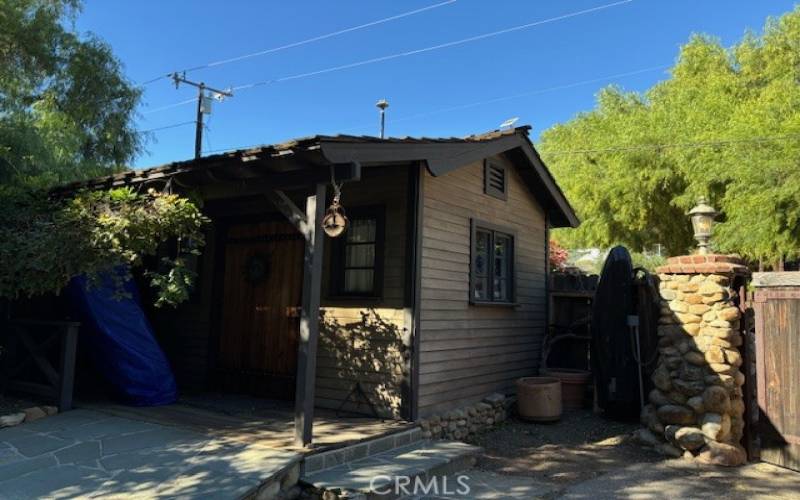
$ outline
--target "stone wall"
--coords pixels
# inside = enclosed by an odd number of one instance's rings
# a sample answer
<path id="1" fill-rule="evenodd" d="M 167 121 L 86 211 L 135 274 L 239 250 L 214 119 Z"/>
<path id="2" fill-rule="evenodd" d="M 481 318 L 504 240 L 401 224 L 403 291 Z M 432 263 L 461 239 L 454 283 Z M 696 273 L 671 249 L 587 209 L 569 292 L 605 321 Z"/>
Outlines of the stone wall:
<path id="1" fill-rule="evenodd" d="M 433 415 L 419 421 L 425 439 L 444 439 L 463 440 L 506 420 L 512 400 L 497 392 L 486 397 L 479 403 L 461 408 L 442 414 Z"/>
<path id="2" fill-rule="evenodd" d="M 668 455 L 694 458 L 702 462 L 724 465 L 738 465 L 745 462 L 746 454 L 740 444 L 744 426 L 744 405 L 742 387 L 746 378 L 740 370 L 742 338 L 740 331 L 740 310 L 732 301 L 732 286 L 737 277 L 747 278 L 748 270 L 737 257 L 723 255 L 671 257 L 665 266 L 658 268 L 661 303 L 658 332 L 659 338 L 659 359 L 651 380 L 655 387 L 648 395 L 649 402 L 642 411 L 642 422 L 647 428 L 637 431 L 637 437 Z"/>

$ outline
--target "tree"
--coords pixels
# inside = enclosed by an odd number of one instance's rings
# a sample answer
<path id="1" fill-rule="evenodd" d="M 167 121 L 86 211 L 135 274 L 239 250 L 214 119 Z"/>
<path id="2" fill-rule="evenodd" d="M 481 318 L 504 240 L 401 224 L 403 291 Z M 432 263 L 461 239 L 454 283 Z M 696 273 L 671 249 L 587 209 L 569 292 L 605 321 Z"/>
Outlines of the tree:
<path id="1" fill-rule="evenodd" d="M 722 212 L 712 241 L 718 251 L 735 252 L 754 260 L 775 261 L 782 258 L 796 258 L 800 252 L 800 85 L 800 7 L 780 18 L 767 21 L 762 37 L 749 33 L 734 47 L 724 48 L 719 41 L 708 36 L 694 35 L 681 50 L 669 78 L 643 93 L 625 92 L 613 85 L 599 92 L 596 108 L 543 132 L 540 148 L 543 156 L 584 222 L 578 230 L 560 230 L 554 235 L 568 246 L 608 246 L 622 243 L 638 251 L 660 242 L 672 254 L 686 253 L 693 244 L 686 212 L 704 195 Z"/>
<path id="2" fill-rule="evenodd" d="M 132 123 L 141 92 L 124 77 L 121 66 L 108 45 L 91 35 L 81 36 L 68 29 L 81 7 L 79 0 L 0 0 L 0 184 L 21 183 L 26 185 L 45 186 L 115 172 L 125 168 L 142 146 L 142 138 Z"/>
<path id="3" fill-rule="evenodd" d="M 112 269 L 127 269 L 142 264 L 142 257 L 156 254 L 160 244 L 170 239 L 191 243 L 190 253 L 203 243 L 202 225 L 207 221 L 195 204 L 183 197 L 151 190 L 143 193 L 124 188 L 105 191 L 80 191 L 64 197 L 50 189 L 59 184 L 122 171 L 142 146 L 142 138 L 132 123 L 141 92 L 127 81 L 109 46 L 92 35 L 80 36 L 68 28 L 81 8 L 79 0 L 0 0 L 0 299 L 59 292 L 72 277 L 84 274 L 94 278 Z M 156 291 L 156 305 L 174 305 L 186 299 L 194 278 L 180 254 L 167 258 L 159 270 L 145 272 Z"/>

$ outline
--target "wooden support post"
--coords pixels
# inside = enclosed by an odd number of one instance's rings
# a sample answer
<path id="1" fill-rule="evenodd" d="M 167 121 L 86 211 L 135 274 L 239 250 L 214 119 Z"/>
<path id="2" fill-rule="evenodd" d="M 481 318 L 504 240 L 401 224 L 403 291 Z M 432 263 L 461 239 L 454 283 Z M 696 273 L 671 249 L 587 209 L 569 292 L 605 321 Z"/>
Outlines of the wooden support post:
<path id="1" fill-rule="evenodd" d="M 316 194 L 306 199 L 305 232 L 306 243 L 305 247 L 304 270 L 297 369 L 295 405 L 295 444 L 299 446 L 307 446 L 311 444 L 314 409 L 317 349 L 319 333 L 319 317 L 324 241 L 324 233 L 322 229 L 322 220 L 325 211 L 326 193 L 326 185 L 321 183 L 316 185 Z"/>
<path id="2" fill-rule="evenodd" d="M 61 337 L 61 347 L 60 374 L 58 390 L 58 403 L 59 411 L 62 412 L 72 409 L 73 391 L 74 374 L 76 362 L 76 355 L 77 341 L 79 329 L 78 325 L 73 323 L 65 326 L 65 330 Z"/>

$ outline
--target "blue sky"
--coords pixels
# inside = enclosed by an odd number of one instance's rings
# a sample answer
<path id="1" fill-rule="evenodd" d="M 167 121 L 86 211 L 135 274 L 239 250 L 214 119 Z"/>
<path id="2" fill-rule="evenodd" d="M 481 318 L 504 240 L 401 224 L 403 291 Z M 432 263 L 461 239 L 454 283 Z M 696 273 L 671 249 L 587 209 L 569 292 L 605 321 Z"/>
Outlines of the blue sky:
<path id="1" fill-rule="evenodd" d="M 635 0 L 624 4 L 477 41 L 337 71 L 285 81 L 237 92 L 234 98 L 216 104 L 209 119 L 204 150 L 212 151 L 275 142 L 306 135 L 343 133 L 377 135 L 378 116 L 374 103 L 385 96 L 391 103 L 387 115 L 388 136 L 461 136 L 497 128 L 506 119 L 519 116 L 519 124 L 532 124 L 534 135 L 593 106 L 596 91 L 613 82 L 629 90 L 644 90 L 667 75 L 665 69 L 651 69 L 673 63 L 679 47 L 695 32 L 717 35 L 727 46 L 737 42 L 747 29 L 760 31 L 767 17 L 779 15 L 795 7 L 792 0 Z M 97 34 L 111 45 L 131 80 L 138 83 L 180 69 L 288 44 L 441 3 L 446 0 L 365 0 L 225 1 L 188 0 L 119 2 L 86 0 L 76 28 Z M 259 57 L 192 72 L 186 76 L 222 88 L 307 73 L 432 46 L 610 4 L 615 0 L 536 1 L 532 0 L 459 0 L 415 15 Z M 158 111 L 162 107 L 193 98 L 197 91 L 185 86 L 177 90 L 166 78 L 146 86 L 138 123 L 142 131 L 195 120 L 195 105 L 186 104 Z M 146 151 L 133 162 L 137 168 L 193 157 L 194 126 L 187 125 L 153 132 Z M 580 84 L 618 74 L 628 75 Z"/>

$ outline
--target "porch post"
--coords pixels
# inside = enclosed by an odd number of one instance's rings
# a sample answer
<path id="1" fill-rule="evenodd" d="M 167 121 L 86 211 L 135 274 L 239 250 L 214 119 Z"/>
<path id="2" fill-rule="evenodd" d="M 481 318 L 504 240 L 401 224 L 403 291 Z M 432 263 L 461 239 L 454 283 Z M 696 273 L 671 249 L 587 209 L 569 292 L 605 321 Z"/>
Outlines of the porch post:
<path id="1" fill-rule="evenodd" d="M 324 248 L 324 234 L 322 230 L 322 220 L 324 213 L 326 198 L 326 184 L 316 184 L 316 194 L 306 199 L 306 218 L 304 270 L 298 353 L 295 406 L 295 445 L 306 446 L 311 444 L 314 413 L 314 405 L 317 352 L 319 332 L 319 317 L 322 267 Z"/>

